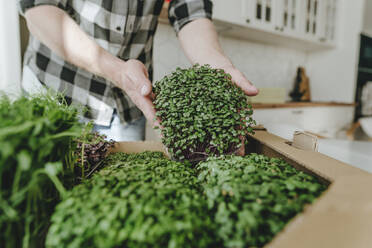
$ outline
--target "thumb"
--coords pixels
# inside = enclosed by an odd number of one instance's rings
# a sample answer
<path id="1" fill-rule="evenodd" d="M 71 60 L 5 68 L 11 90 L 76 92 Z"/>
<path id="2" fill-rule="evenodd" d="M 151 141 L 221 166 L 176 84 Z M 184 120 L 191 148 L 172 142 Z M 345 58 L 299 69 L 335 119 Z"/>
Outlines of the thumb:
<path id="1" fill-rule="evenodd" d="M 246 78 L 243 74 L 239 73 L 238 72 L 234 79 L 236 85 L 240 87 L 245 93 L 246 95 L 250 96 L 254 96 L 258 94 L 258 89 L 248 80 Z"/>
<path id="2" fill-rule="evenodd" d="M 140 81 L 142 84 L 141 89 L 139 90 L 141 90 L 140 94 L 143 96 L 148 96 L 152 91 L 152 85 L 149 79 L 145 76 L 144 75 Z"/>
<path id="3" fill-rule="evenodd" d="M 229 73 L 231 75 L 232 79 L 233 82 L 244 91 L 246 95 L 250 96 L 254 96 L 258 94 L 258 89 L 245 77 L 243 73 L 242 73 L 238 70 L 234 68 L 228 68 L 230 69 L 225 69 L 225 72 Z"/>
<path id="4" fill-rule="evenodd" d="M 152 92 L 152 88 L 151 84 L 148 84 L 146 83 L 142 85 L 141 91 L 141 95 L 146 96 L 147 96 Z"/>
<path id="5" fill-rule="evenodd" d="M 257 88 L 253 85 L 252 84 L 252 83 L 246 80 L 242 81 L 236 84 L 245 92 L 246 95 L 250 96 L 254 96 L 258 94 L 259 92 Z"/>

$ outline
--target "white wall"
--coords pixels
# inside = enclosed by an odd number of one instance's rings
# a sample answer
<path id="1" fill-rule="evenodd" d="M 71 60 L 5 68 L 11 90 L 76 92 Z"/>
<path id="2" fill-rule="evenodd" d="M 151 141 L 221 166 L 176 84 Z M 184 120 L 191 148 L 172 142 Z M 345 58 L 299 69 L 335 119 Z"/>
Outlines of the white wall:
<path id="1" fill-rule="evenodd" d="M 363 28 L 363 32 L 367 33 L 372 36 L 372 0 L 366 0 L 365 2 L 364 13 Z"/>
<path id="2" fill-rule="evenodd" d="M 339 43 L 337 49 L 316 53 L 309 54 L 307 66 L 309 75 L 311 82 L 311 88 L 313 100 L 318 101 L 329 101 L 354 102 L 356 84 L 357 68 L 359 53 L 360 35 L 363 26 L 364 0 L 341 0 L 341 6 L 338 24 L 339 29 L 338 36 Z M 366 0 L 370 2 L 372 0 Z"/>
<path id="3" fill-rule="evenodd" d="M 5 91 L 10 94 L 16 94 L 20 91 L 21 69 L 20 42 L 19 31 L 19 22 L 17 6 L 17 1 L 0 1 L 0 91 Z"/>
<path id="4" fill-rule="evenodd" d="M 291 49 L 255 43 L 221 36 L 220 41 L 225 52 L 229 57 L 237 68 L 238 68 L 258 87 L 284 87 L 288 92 L 292 89 L 296 73 L 297 67 L 305 65 L 307 56 L 305 52 L 298 51 Z M 160 23 L 155 37 L 154 50 L 154 79 L 157 80 L 161 78 L 165 75 L 173 71 L 177 67 L 189 67 L 190 64 L 183 53 L 175 34 L 171 26 Z"/>

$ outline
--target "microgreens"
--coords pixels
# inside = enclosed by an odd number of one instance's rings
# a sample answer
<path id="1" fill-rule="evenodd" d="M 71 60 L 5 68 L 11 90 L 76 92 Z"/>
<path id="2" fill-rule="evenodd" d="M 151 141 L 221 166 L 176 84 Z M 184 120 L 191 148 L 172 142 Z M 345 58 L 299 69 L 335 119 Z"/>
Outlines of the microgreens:
<path id="1" fill-rule="evenodd" d="M 196 65 L 188 69 L 179 69 L 155 83 L 154 92 L 156 97 L 154 103 L 157 113 L 157 117 L 161 120 L 162 132 L 162 141 L 174 158 L 178 160 L 187 160 L 191 161 L 204 159 L 210 155 L 233 154 L 242 144 L 241 139 L 248 133 L 253 133 L 251 125 L 255 123 L 251 117 L 252 113 L 252 109 L 243 91 L 232 82 L 230 75 L 225 73 L 222 69 L 214 69 L 207 65 L 200 66 Z"/>

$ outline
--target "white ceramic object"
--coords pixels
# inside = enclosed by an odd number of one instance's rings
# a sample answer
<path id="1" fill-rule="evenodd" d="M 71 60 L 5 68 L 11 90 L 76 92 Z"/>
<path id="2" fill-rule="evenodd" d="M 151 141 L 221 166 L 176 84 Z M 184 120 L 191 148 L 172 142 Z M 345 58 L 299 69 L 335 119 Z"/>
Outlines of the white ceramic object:
<path id="1" fill-rule="evenodd" d="M 267 131 L 282 138 L 287 140 L 292 141 L 293 137 L 293 135 L 296 131 L 300 131 L 303 132 L 304 130 L 299 127 L 295 125 L 288 124 L 282 123 L 265 123 L 264 127 L 268 130 Z"/>
<path id="2" fill-rule="evenodd" d="M 361 126 L 364 132 L 371 138 L 372 138 L 372 117 L 367 117 L 365 118 L 360 118 L 359 120 L 361 124 Z"/>

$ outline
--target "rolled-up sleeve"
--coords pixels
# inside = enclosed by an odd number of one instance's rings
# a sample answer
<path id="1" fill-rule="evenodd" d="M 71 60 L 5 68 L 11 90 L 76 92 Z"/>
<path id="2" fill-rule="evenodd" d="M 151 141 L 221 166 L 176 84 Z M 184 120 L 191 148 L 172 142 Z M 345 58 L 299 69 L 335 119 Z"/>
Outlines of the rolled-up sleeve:
<path id="1" fill-rule="evenodd" d="M 188 23 L 196 19 L 202 18 L 206 18 L 211 19 L 212 17 L 212 9 L 213 5 L 210 0 L 171 0 L 169 5 L 168 12 L 168 17 L 171 24 L 174 28 L 177 33 Z"/>
<path id="2" fill-rule="evenodd" d="M 18 2 L 20 14 L 24 16 L 25 12 L 29 9 L 37 6 L 44 5 L 49 5 L 57 7 L 62 9 L 65 10 L 67 3 L 68 0 L 18 0 Z"/>

